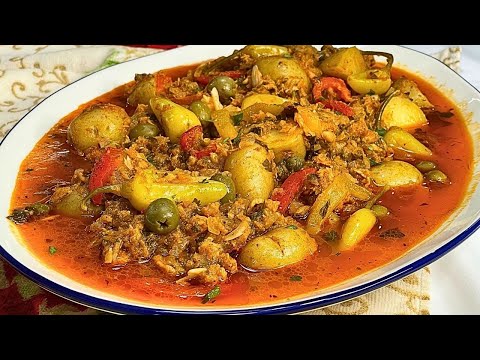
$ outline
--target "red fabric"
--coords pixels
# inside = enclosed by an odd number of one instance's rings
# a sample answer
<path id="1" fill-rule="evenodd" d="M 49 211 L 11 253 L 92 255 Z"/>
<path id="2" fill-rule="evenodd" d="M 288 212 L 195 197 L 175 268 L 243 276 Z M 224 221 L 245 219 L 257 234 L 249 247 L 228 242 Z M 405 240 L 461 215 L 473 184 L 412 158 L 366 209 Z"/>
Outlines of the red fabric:
<path id="1" fill-rule="evenodd" d="M 151 48 L 167 50 L 170 49 L 175 48 L 182 45 L 128 45 L 126 46 L 137 47 L 142 47 Z"/>
<path id="2" fill-rule="evenodd" d="M 71 302 L 42 289 L 33 282 L 27 279 L 6 262 L 0 258 L 0 315 L 33 315 L 46 314 L 50 315 L 57 314 L 96 314 L 101 312 Z M 131 45 L 129 46 L 156 48 L 165 50 L 177 47 L 177 45 Z"/>

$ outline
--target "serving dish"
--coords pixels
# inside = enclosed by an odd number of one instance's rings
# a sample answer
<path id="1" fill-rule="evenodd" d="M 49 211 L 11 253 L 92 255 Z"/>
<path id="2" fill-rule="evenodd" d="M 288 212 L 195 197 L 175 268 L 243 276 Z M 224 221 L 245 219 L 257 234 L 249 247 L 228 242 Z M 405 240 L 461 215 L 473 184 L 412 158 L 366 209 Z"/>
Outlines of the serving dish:
<path id="1" fill-rule="evenodd" d="M 427 240 L 405 256 L 383 267 L 344 283 L 304 298 L 294 299 L 288 302 L 260 307 L 224 308 L 204 308 L 192 307 L 177 308 L 153 306 L 106 294 L 83 286 L 48 268 L 31 255 L 16 239 L 12 228 L 5 219 L 9 209 L 9 203 L 19 165 L 37 141 L 61 118 L 92 98 L 112 89 L 130 80 L 133 73 L 150 72 L 179 65 L 193 63 L 230 53 L 241 46 L 214 46 L 210 47 L 192 46 L 173 50 L 167 53 L 150 56 L 119 65 L 91 75 L 77 82 L 49 97 L 23 119 L 12 131 L 3 142 L 0 148 L 0 159 L 5 169 L 0 214 L 4 215 L 0 225 L 0 233 L 5 235 L 0 242 L 0 254 L 22 272 L 49 290 L 75 301 L 91 306 L 115 312 L 138 313 L 205 312 L 228 313 L 277 313 L 302 311 L 346 300 L 372 290 L 409 274 L 441 256 L 466 239 L 478 226 L 478 214 L 480 206 L 475 205 L 479 195 L 476 190 L 476 176 L 470 185 L 469 194 L 465 203 L 450 219 Z M 455 73 L 436 60 L 425 55 L 404 48 L 393 46 L 358 46 L 365 50 L 382 50 L 394 54 L 397 66 L 403 66 L 428 78 L 444 90 L 451 90 L 452 98 L 458 103 L 464 103 L 463 109 L 467 113 L 471 113 L 469 127 L 473 137 L 477 136 L 475 118 L 479 113 L 478 92 Z M 475 155 L 479 151 L 475 145 Z"/>

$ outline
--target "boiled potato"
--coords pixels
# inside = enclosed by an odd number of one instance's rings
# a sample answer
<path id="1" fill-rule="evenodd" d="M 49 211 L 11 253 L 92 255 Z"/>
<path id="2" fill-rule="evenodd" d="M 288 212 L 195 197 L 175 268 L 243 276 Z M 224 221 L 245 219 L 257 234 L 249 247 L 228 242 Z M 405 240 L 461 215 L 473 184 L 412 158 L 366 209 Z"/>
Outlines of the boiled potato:
<path id="1" fill-rule="evenodd" d="M 384 139 L 388 146 L 392 147 L 395 150 L 399 150 L 408 152 L 417 155 L 427 157 L 432 156 L 432 151 L 425 146 L 419 141 L 411 134 L 399 127 L 394 127 L 390 128 L 386 134 L 385 133 Z"/>
<path id="2" fill-rule="evenodd" d="M 170 138 L 171 142 L 178 144 L 183 133 L 196 126 L 201 126 L 201 123 L 197 116 L 191 111 L 186 108 L 171 101 L 163 97 L 155 97 L 150 100 L 150 105 L 155 115 L 159 121 L 168 137 Z"/>
<path id="3" fill-rule="evenodd" d="M 300 65 L 295 59 L 278 56 L 272 56 L 270 57 L 264 57 L 259 59 L 256 63 L 257 66 L 262 75 L 271 77 L 270 78 L 274 81 L 285 79 L 297 79 L 297 87 L 301 88 L 308 93 L 311 87 L 311 83 L 309 78 L 306 73 Z"/>
<path id="4" fill-rule="evenodd" d="M 242 110 L 244 110 L 249 107 L 253 105 L 258 103 L 267 104 L 281 105 L 288 101 L 288 100 L 285 99 L 274 95 L 266 94 L 256 94 L 249 96 L 244 99 L 241 106 Z"/>
<path id="5" fill-rule="evenodd" d="M 338 77 L 345 80 L 351 75 L 366 72 L 367 68 L 364 58 L 360 50 L 355 47 L 344 48 L 325 59 L 320 65 L 320 67 L 324 75 L 329 76 Z"/>
<path id="6" fill-rule="evenodd" d="M 128 104 L 135 107 L 141 104 L 149 105 L 150 100 L 156 96 L 156 80 L 154 74 L 143 74 L 139 75 L 136 75 L 136 84 L 133 90 L 130 94 L 127 100 Z"/>
<path id="7" fill-rule="evenodd" d="M 343 227 L 341 238 L 338 245 L 338 250 L 341 251 L 349 250 L 353 248 L 368 235 L 368 233 L 372 230 L 376 223 L 377 219 L 373 211 L 369 209 L 363 208 L 354 213 L 348 218 Z"/>
<path id="8" fill-rule="evenodd" d="M 420 185 L 423 181 L 423 176 L 417 168 L 406 162 L 393 160 L 378 165 L 371 168 L 371 177 L 378 186 L 398 187 L 410 185 Z"/>
<path id="9" fill-rule="evenodd" d="M 122 143 L 126 136 L 131 122 L 130 118 L 123 108 L 112 104 L 97 104 L 90 107 L 84 111 L 70 123 L 67 133 L 68 141 L 80 152 L 85 152 L 88 148 L 99 145 L 103 146 Z"/>
<path id="10" fill-rule="evenodd" d="M 311 255 L 317 250 L 317 244 L 302 228 L 290 227 L 277 228 L 271 231 L 250 241 L 241 251 L 238 258 L 239 263 L 248 269 L 257 270 L 271 270 L 279 268 L 299 262 Z"/>
<path id="11" fill-rule="evenodd" d="M 264 168 L 264 163 L 269 162 L 267 150 L 263 147 L 257 144 L 252 144 L 238 150 L 230 154 L 227 158 L 225 164 L 225 170 L 230 172 L 236 188 L 237 193 L 251 201 L 255 199 L 267 200 L 274 188 L 274 176 L 272 172 Z"/>
<path id="12" fill-rule="evenodd" d="M 407 97 L 397 96 L 391 99 L 386 106 L 382 114 L 381 121 L 382 127 L 387 130 L 394 126 L 396 126 L 405 129 L 417 128 L 428 124 L 426 117 L 422 110 L 410 100 Z"/>
<path id="13" fill-rule="evenodd" d="M 306 148 L 303 136 L 303 132 L 300 128 L 296 127 L 287 132 L 272 131 L 265 135 L 261 137 L 261 141 L 266 144 L 268 148 L 274 152 L 275 156 L 275 162 L 279 162 L 285 158 L 286 153 L 289 153 L 295 155 L 300 158 L 304 159 L 306 155 Z"/>

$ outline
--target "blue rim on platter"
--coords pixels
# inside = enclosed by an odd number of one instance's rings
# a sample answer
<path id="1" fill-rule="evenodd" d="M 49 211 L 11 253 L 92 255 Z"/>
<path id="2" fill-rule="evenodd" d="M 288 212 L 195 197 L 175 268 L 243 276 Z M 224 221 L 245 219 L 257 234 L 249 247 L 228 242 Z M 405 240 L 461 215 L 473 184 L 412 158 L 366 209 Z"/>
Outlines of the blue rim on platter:
<path id="1" fill-rule="evenodd" d="M 315 309 L 346 301 L 373 291 L 405 277 L 432 263 L 452 250 L 475 233 L 480 226 L 480 219 L 477 219 L 473 224 L 452 239 L 446 244 L 434 251 L 390 274 L 380 278 L 352 288 L 331 294 L 317 296 L 316 298 L 296 301 L 284 304 L 276 304 L 259 308 L 223 310 L 175 310 L 145 307 L 145 306 L 125 304 L 120 302 L 102 299 L 73 290 L 52 281 L 25 266 L 13 257 L 0 245 L 0 256 L 22 274 L 43 288 L 61 297 L 86 306 L 114 313 L 150 315 L 185 315 L 189 314 L 202 315 L 256 314 L 261 315 L 284 314 L 298 313 Z M 476 88 L 460 75 L 436 58 L 422 52 L 401 46 L 409 50 L 428 56 L 444 65 L 477 92 Z M 0 143 L 0 147 L 5 139 L 28 114 L 25 114 L 12 128 Z M 65 87 L 58 90 L 42 100 L 37 106 L 51 96 L 64 89 Z M 84 77 L 73 82 L 67 86 L 85 78 Z"/>

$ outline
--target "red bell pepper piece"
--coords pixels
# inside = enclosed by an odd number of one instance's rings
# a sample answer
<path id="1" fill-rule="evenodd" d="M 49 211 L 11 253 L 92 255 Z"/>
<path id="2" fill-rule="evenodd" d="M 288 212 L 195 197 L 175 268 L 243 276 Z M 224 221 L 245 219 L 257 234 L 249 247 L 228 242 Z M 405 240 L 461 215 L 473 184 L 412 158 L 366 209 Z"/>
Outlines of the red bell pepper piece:
<path id="1" fill-rule="evenodd" d="M 202 126 L 196 126 L 183 133 L 180 139 L 180 146 L 183 151 L 190 152 L 199 159 L 208 156 L 213 152 L 216 152 L 217 148 L 216 143 L 210 143 L 207 147 L 202 149 L 197 149 L 200 147 L 200 143 L 203 138 L 203 130 Z"/>
<path id="2" fill-rule="evenodd" d="M 344 115 L 349 116 L 349 117 L 354 115 L 353 109 L 348 105 L 343 102 L 336 100 L 328 100 L 328 99 L 321 102 L 325 105 L 325 108 L 340 112 Z"/>
<path id="3" fill-rule="evenodd" d="M 164 94 L 165 92 L 166 87 L 170 85 L 172 82 L 172 77 L 168 76 L 163 73 L 160 72 L 155 74 L 156 86 L 156 93 L 157 95 Z"/>
<path id="4" fill-rule="evenodd" d="M 333 77 L 323 77 L 318 80 L 316 80 L 314 85 L 313 92 L 314 99 L 318 102 L 322 98 L 326 97 L 322 95 L 326 89 L 330 94 L 334 93 L 337 97 L 346 102 L 351 102 L 352 100 L 351 93 L 342 79 Z"/>
<path id="5" fill-rule="evenodd" d="M 308 175 L 316 172 L 316 168 L 307 168 L 294 173 L 287 178 L 284 182 L 281 188 L 275 191 L 272 196 L 272 200 L 281 202 L 278 209 L 283 215 L 290 205 L 294 198 L 298 195 Z"/>
<path id="6" fill-rule="evenodd" d="M 214 143 L 210 143 L 207 147 L 201 150 L 194 150 L 193 153 L 197 158 L 198 159 L 209 156 L 212 153 L 216 152 L 217 148 L 216 144 Z"/>
<path id="7" fill-rule="evenodd" d="M 180 105 L 189 105 L 195 101 L 201 100 L 203 96 L 202 92 L 199 92 L 199 93 L 187 96 L 180 98 L 171 98 L 170 100 Z"/>
<path id="8" fill-rule="evenodd" d="M 205 86 L 209 83 L 212 78 L 211 76 L 201 75 L 197 77 L 196 76 L 195 81 L 201 85 Z"/>
<path id="9" fill-rule="evenodd" d="M 339 112 L 347 116 L 353 116 L 354 114 L 353 109 L 348 105 L 341 101 L 334 99 L 333 96 L 339 98 L 344 101 L 348 102 L 352 101 L 351 93 L 342 79 L 333 77 L 323 77 L 318 80 L 316 80 L 313 89 L 313 96 L 315 101 L 324 104 L 326 108 Z M 327 94 L 323 93 L 327 90 Z"/>
<path id="10" fill-rule="evenodd" d="M 121 164 L 123 160 L 123 150 L 116 148 L 108 148 L 105 152 L 101 157 L 95 164 L 92 170 L 90 178 L 88 187 L 90 192 L 100 187 L 107 185 L 113 173 Z M 92 202 L 96 205 L 100 205 L 103 199 L 103 194 L 98 194 L 92 198 Z"/>
<path id="11" fill-rule="evenodd" d="M 183 133 L 180 139 L 180 145 L 183 151 L 189 152 L 189 151 L 194 149 L 199 143 L 203 136 L 203 129 L 201 125 L 193 127 L 192 128 Z"/>
<path id="12" fill-rule="evenodd" d="M 225 76 L 227 76 L 233 79 L 237 79 L 244 75 L 244 72 L 237 70 L 232 70 L 230 71 L 225 71 L 220 73 L 220 75 Z"/>

